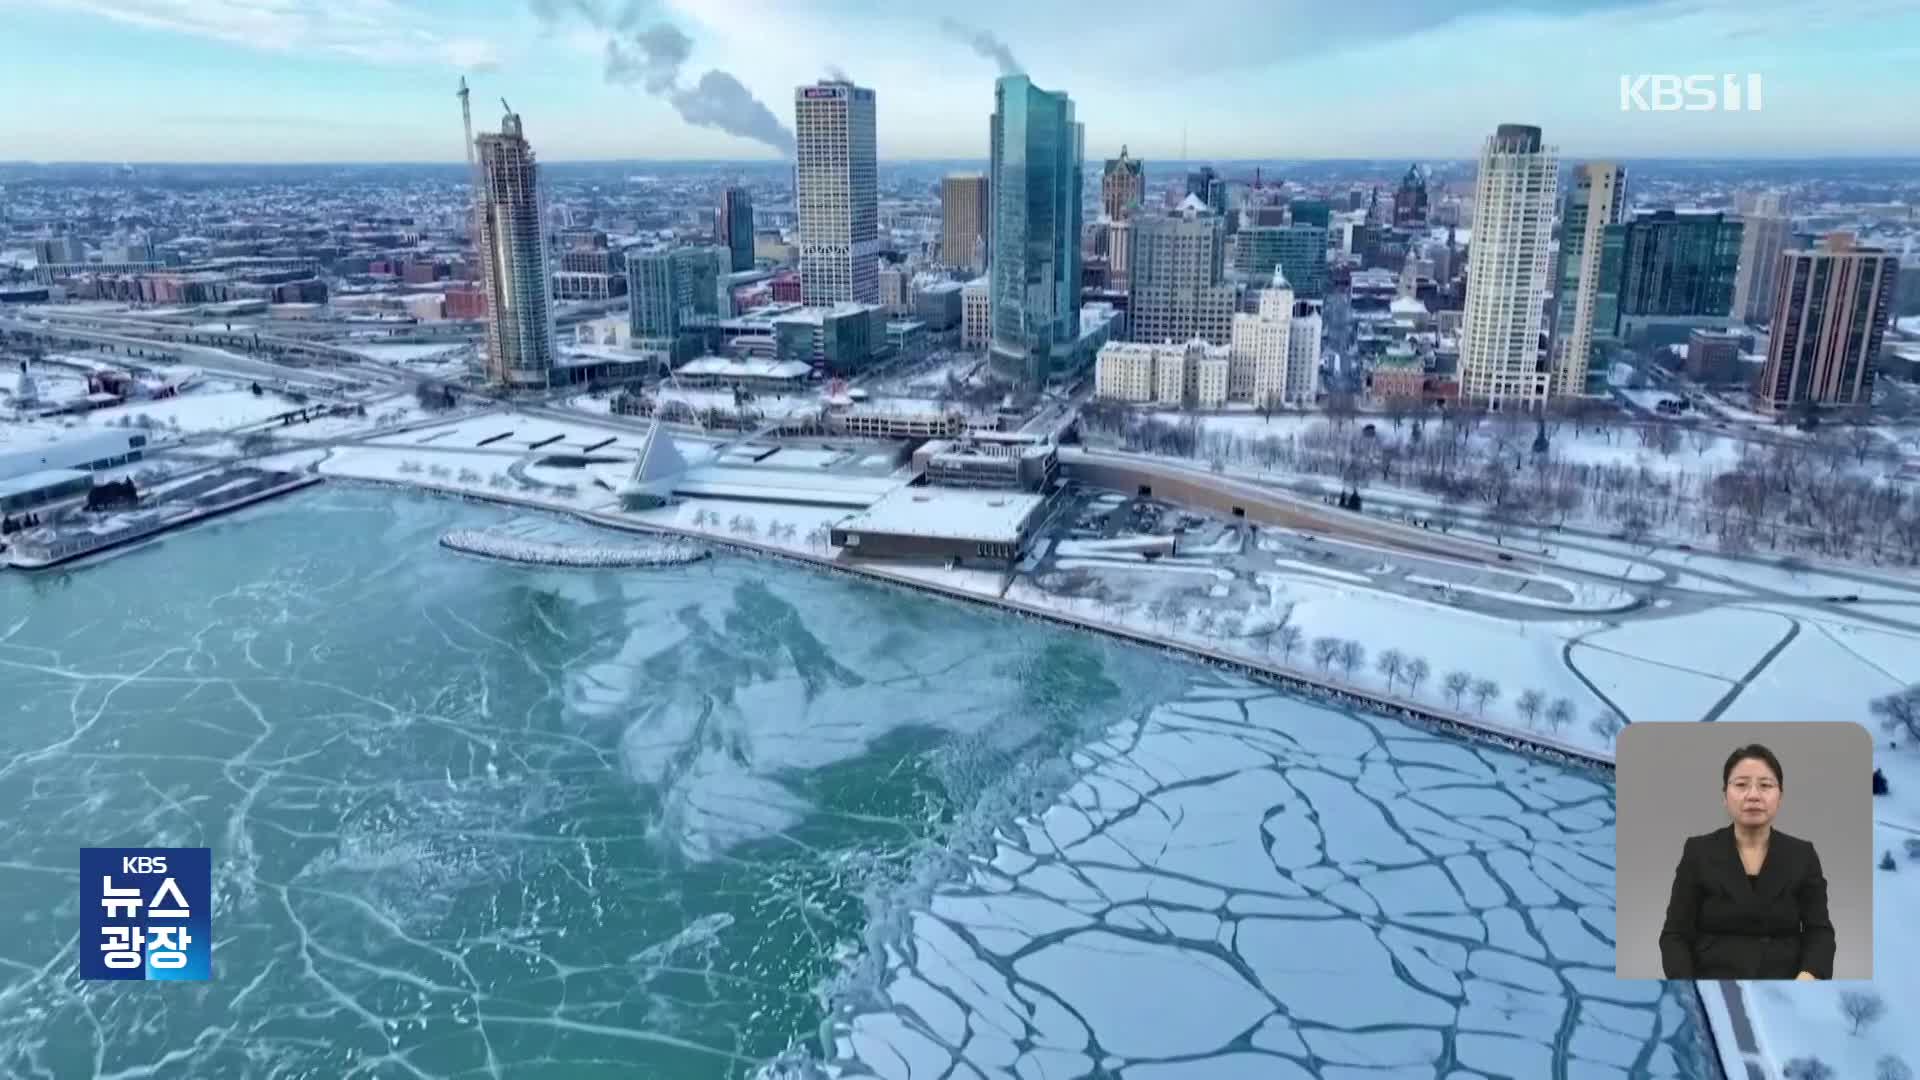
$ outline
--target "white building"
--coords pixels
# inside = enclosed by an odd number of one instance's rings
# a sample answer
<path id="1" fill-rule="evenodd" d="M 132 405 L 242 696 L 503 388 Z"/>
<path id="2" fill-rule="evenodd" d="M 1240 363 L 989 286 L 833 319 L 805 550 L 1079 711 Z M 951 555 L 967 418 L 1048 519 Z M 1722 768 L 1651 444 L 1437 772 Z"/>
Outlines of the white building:
<path id="1" fill-rule="evenodd" d="M 879 302 L 891 316 L 901 316 L 911 313 L 909 285 L 910 278 L 908 272 L 898 267 L 888 267 L 878 270 Z"/>
<path id="2" fill-rule="evenodd" d="M 1270 286 L 1260 291 L 1257 311 L 1253 313 L 1235 313 L 1233 321 L 1227 394 L 1230 400 L 1266 405 L 1277 404 L 1287 399 L 1287 378 L 1290 354 L 1289 343 L 1294 297 L 1282 271 L 1276 267 Z"/>
<path id="3" fill-rule="evenodd" d="M 810 306 L 852 301 L 879 303 L 878 254 L 879 250 L 874 91 L 842 81 L 825 81 L 795 89 L 796 132 L 795 193 L 802 301 Z"/>
<path id="4" fill-rule="evenodd" d="M 1557 187 L 1557 148 L 1543 146 L 1539 127 L 1503 123 L 1483 145 L 1476 184 L 1474 230 L 1469 258 L 1460 360 L 1462 398 L 1494 407 L 1539 407 L 1549 392 L 1549 374 L 1540 360 L 1541 298 L 1547 287 L 1554 203 Z"/>
<path id="5" fill-rule="evenodd" d="M 1140 404 L 1151 404 L 1175 408 L 1188 406 L 1216 410 L 1227 402 L 1230 365 L 1230 348 L 1195 339 L 1183 345 L 1136 342 L 1109 342 L 1097 353 L 1095 386 L 1097 398 Z"/>
<path id="6" fill-rule="evenodd" d="M 1296 303 L 1288 334 L 1288 352 L 1283 400 L 1301 406 L 1309 406 L 1316 402 L 1320 388 L 1320 355 L 1323 330 L 1320 301 L 1301 301 Z"/>
<path id="7" fill-rule="evenodd" d="M 991 310 L 990 279 L 983 276 L 965 284 L 962 290 L 962 347 L 974 349 L 985 349 L 989 345 L 991 333 Z"/>

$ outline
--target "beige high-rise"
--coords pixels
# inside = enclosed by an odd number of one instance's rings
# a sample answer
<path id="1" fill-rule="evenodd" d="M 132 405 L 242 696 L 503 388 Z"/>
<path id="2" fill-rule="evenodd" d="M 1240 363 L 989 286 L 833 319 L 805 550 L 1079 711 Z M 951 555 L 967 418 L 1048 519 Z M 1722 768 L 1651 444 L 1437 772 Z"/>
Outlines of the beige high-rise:
<path id="1" fill-rule="evenodd" d="M 487 375 L 493 385 L 522 389 L 548 386 L 555 358 L 555 341 L 537 165 L 518 114 L 506 112 L 499 133 L 484 133 L 474 138 L 478 165 L 475 178 L 481 187 L 475 198 L 475 254 L 481 265 L 481 284 L 487 300 Z"/>
<path id="2" fill-rule="evenodd" d="M 1291 322 L 1295 297 L 1282 272 L 1277 268 L 1269 287 L 1260 291 L 1257 311 L 1253 313 L 1240 312 L 1233 315 L 1227 396 L 1232 400 L 1248 402 L 1265 408 L 1281 405 L 1287 396 Z"/>
<path id="3" fill-rule="evenodd" d="M 1742 241 L 1732 311 L 1734 317 L 1755 325 L 1768 323 L 1772 318 L 1775 287 L 1782 253 L 1786 248 L 1791 220 L 1783 216 L 1757 214 L 1742 216 Z"/>
<path id="4" fill-rule="evenodd" d="M 1552 345 L 1552 394 L 1557 397 L 1584 394 L 1592 346 L 1594 306 L 1598 291 L 1603 239 L 1607 225 L 1619 223 L 1625 201 L 1625 169 L 1613 162 L 1589 162 L 1575 167 L 1563 217 L 1556 307 L 1560 317 Z"/>
<path id="5" fill-rule="evenodd" d="M 1460 347 L 1461 397 L 1496 408 L 1538 408 L 1550 390 L 1549 371 L 1541 356 L 1542 300 L 1547 284 L 1554 202 L 1557 184 L 1557 148 L 1544 146 L 1539 127 L 1503 123 L 1483 145 L 1475 191 L 1474 225 L 1468 256 L 1467 290 Z"/>
<path id="6" fill-rule="evenodd" d="M 946 176 L 942 183 L 942 231 L 941 262 L 949 266 L 967 268 L 976 272 L 984 271 L 990 224 L 989 184 L 986 175 L 978 173 L 954 173 Z"/>

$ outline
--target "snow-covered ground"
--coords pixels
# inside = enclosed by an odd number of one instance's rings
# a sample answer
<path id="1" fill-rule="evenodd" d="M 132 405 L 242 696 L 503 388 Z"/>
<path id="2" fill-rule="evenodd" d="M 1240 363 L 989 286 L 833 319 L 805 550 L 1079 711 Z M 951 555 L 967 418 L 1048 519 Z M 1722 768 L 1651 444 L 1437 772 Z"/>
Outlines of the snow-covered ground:
<path id="1" fill-rule="evenodd" d="M 212 431 L 225 431 L 266 420 L 302 407 L 272 392 L 255 395 L 247 388 L 221 389 L 210 386 L 189 391 L 174 397 L 150 401 L 134 401 L 84 414 L 80 418 L 86 426 L 95 428 L 139 423 L 139 417 L 147 417 L 156 425 L 188 434 Z"/>
<path id="2" fill-rule="evenodd" d="M 353 352 L 374 360 L 399 363 L 406 363 L 448 357 L 469 347 L 468 342 L 448 343 L 400 344 L 348 343 L 342 346 Z"/>

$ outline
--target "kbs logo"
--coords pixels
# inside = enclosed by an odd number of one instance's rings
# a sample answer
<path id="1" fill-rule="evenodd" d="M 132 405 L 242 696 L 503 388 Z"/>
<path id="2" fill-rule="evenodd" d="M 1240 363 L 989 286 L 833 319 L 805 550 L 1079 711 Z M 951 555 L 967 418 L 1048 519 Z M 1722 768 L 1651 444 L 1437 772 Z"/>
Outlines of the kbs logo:
<path id="1" fill-rule="evenodd" d="M 1620 111 L 1664 112 L 1691 111 L 1759 112 L 1762 107 L 1762 78 L 1759 73 L 1743 75 L 1687 75 L 1663 74 L 1620 75 Z"/>
<path id="2" fill-rule="evenodd" d="M 82 848 L 80 852 L 80 935 L 78 941 L 81 978 L 91 980 L 205 980 L 211 977 L 211 861 L 209 848 L 145 849 L 123 848 Z"/>

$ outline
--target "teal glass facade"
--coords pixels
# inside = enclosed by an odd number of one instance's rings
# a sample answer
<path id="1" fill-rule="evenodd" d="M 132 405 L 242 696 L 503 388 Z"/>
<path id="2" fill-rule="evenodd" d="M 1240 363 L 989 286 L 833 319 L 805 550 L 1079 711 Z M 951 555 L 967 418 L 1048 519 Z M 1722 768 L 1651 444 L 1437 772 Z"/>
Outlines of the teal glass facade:
<path id="1" fill-rule="evenodd" d="M 996 81 L 996 107 L 991 121 L 990 336 L 994 366 L 1033 387 L 1043 385 L 1054 368 L 1053 357 L 1069 354 L 1079 334 L 1080 244 L 1083 193 L 1083 132 L 1067 94 L 1037 89 L 1025 75 L 1005 76 Z"/>

